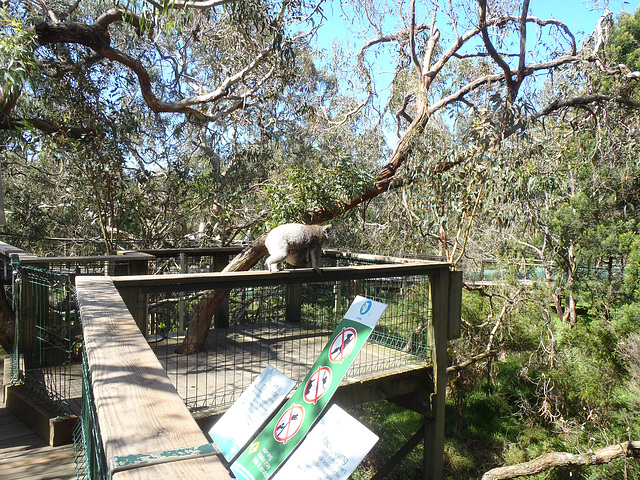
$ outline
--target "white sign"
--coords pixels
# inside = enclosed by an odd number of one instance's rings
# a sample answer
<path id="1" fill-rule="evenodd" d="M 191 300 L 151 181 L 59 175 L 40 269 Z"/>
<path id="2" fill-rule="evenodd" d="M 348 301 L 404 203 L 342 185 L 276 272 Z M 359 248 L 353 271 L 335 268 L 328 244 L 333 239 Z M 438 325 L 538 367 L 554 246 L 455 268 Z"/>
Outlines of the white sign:
<path id="1" fill-rule="evenodd" d="M 252 383 L 238 399 L 213 426 L 209 431 L 209 435 L 223 454 L 227 461 L 231 461 L 236 454 L 251 440 L 258 430 L 271 415 L 280 405 L 288 393 L 293 389 L 295 382 L 270 365 Z"/>
<path id="2" fill-rule="evenodd" d="M 357 295 L 345 314 L 344 318 L 358 322 L 373 329 L 387 307 L 386 304 L 381 303 L 370 300 L 361 296 Z"/>
<path id="3" fill-rule="evenodd" d="M 337 405 L 333 405 L 316 425 L 311 430 L 307 436 L 275 475 L 272 480 L 289 480 L 293 479 L 318 480 L 346 480 L 378 440 L 378 437 Z"/>

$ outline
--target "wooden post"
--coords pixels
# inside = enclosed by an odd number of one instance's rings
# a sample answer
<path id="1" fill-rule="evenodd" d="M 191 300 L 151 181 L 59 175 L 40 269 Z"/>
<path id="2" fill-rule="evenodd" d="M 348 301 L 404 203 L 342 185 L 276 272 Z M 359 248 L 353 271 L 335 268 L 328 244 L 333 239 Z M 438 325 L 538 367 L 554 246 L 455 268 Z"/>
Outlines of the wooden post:
<path id="1" fill-rule="evenodd" d="M 216 309 L 214 315 L 214 328 L 229 328 L 229 292 L 227 292 Z M 220 272 L 227 266 L 229 257 L 228 253 L 221 255 L 215 255 L 213 259 L 214 272 Z"/>
<path id="2" fill-rule="evenodd" d="M 463 271 L 452 271 L 450 274 L 450 282 L 449 295 L 448 314 L 447 339 L 452 340 L 460 337 L 461 331 L 461 313 L 462 297 L 463 275 Z"/>
<path id="3" fill-rule="evenodd" d="M 299 282 L 294 284 L 286 285 L 285 301 L 286 305 L 286 313 L 285 315 L 286 321 L 293 322 L 300 322 L 302 316 L 301 312 L 302 306 L 302 286 Z"/>
<path id="4" fill-rule="evenodd" d="M 148 305 L 147 296 L 143 294 L 140 288 L 136 286 L 120 287 L 119 292 L 121 297 L 135 321 L 144 337 L 146 338 L 148 334 Z"/>
<path id="5" fill-rule="evenodd" d="M 448 362 L 447 347 L 447 337 L 449 318 L 448 311 L 449 307 L 450 277 L 449 267 L 445 266 L 438 269 L 437 275 L 430 275 L 432 307 L 432 320 L 430 328 L 434 346 L 433 357 L 433 378 L 435 387 L 430 400 L 431 411 L 425 418 L 424 457 L 424 470 L 425 480 L 439 480 L 443 479 L 444 455 L 444 435 L 445 401 L 447 378 L 446 370 Z"/>

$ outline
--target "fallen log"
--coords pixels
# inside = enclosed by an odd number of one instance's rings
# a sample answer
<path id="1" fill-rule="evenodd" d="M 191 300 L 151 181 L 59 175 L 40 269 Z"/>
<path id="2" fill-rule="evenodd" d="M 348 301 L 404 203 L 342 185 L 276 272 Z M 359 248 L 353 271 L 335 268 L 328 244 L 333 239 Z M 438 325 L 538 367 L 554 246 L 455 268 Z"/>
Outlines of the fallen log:
<path id="1" fill-rule="evenodd" d="M 554 452 L 542 455 L 530 461 L 514 465 L 495 468 L 487 472 L 482 476 L 481 480 L 506 480 L 526 476 L 534 475 L 556 467 L 566 467 L 585 466 L 609 463 L 614 459 L 627 457 L 640 458 L 640 441 L 629 441 L 624 443 L 608 446 L 593 452 L 581 454 L 573 454 L 565 452 Z"/>

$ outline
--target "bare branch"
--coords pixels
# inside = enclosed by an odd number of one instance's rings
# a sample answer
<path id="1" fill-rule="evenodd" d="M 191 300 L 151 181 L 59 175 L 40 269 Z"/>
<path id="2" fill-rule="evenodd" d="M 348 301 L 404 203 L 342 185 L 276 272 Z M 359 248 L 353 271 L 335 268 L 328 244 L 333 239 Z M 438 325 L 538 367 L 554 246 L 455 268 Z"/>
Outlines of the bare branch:
<path id="1" fill-rule="evenodd" d="M 203 10 L 217 7 L 240 1 L 241 0 L 203 0 L 199 1 L 195 0 L 178 0 L 161 3 L 154 0 L 145 0 L 145 1 L 161 10 L 166 9 L 184 9 L 188 8 L 198 10 Z"/>
<path id="2" fill-rule="evenodd" d="M 25 126 L 31 126 L 45 132 L 52 133 L 60 133 L 72 138 L 79 138 L 89 134 L 95 133 L 95 128 L 91 127 L 71 127 L 59 124 L 49 120 L 34 118 L 29 119 L 17 118 L 11 118 L 5 117 L 4 119 L 0 117 L 0 130 L 24 129 Z"/>
<path id="3" fill-rule="evenodd" d="M 565 452 L 555 452 L 542 455 L 531 461 L 515 465 L 496 468 L 489 471 L 483 475 L 481 480 L 506 480 L 526 476 L 534 475 L 556 467 L 588 466 L 609 463 L 615 459 L 631 457 L 636 458 L 640 458 L 640 441 L 629 441 L 624 443 L 605 447 L 596 451 L 583 454 L 573 454 Z"/>
<path id="4" fill-rule="evenodd" d="M 517 93 L 517 89 L 513 83 L 511 76 L 511 70 L 509 66 L 496 50 L 489 37 L 487 25 L 487 0 L 478 0 L 479 10 L 479 22 L 482 39 L 487 50 L 487 51 L 496 64 L 498 64 L 504 73 L 503 78 L 505 82 L 510 101 L 514 99 Z"/>
<path id="5" fill-rule="evenodd" d="M 418 73 L 418 77 L 421 82 L 422 76 L 422 67 L 416 53 L 415 36 L 415 0 L 411 0 L 410 8 L 411 12 L 409 37 L 411 57 Z"/>
<path id="6" fill-rule="evenodd" d="M 156 113 L 166 112 L 183 113 L 205 121 L 212 121 L 219 118 L 222 114 L 209 115 L 192 107 L 206 103 L 214 103 L 226 98 L 230 88 L 243 80 L 245 76 L 264 63 L 273 52 L 272 48 L 266 48 L 255 57 L 246 67 L 234 74 L 229 76 L 214 90 L 207 93 L 172 102 L 166 102 L 161 100 L 154 94 L 149 73 L 139 60 L 123 52 L 111 47 L 107 27 L 117 21 L 125 21 L 140 29 L 140 22 L 138 17 L 122 11 L 111 9 L 100 16 L 94 25 L 88 25 L 80 23 L 55 24 L 43 23 L 34 26 L 33 30 L 37 35 L 37 39 L 40 45 L 63 42 L 80 44 L 90 48 L 103 57 L 121 64 L 127 67 L 137 75 L 142 95 L 149 108 Z M 239 107 L 225 110 L 230 113 Z"/>
<path id="7" fill-rule="evenodd" d="M 381 36 L 366 42 L 357 55 L 357 63 L 359 72 L 365 80 L 365 88 L 367 92 L 366 98 L 360 103 L 346 114 L 340 121 L 334 122 L 329 122 L 333 125 L 342 125 L 350 118 L 360 112 L 366 106 L 373 95 L 372 79 L 365 62 L 365 57 L 368 50 L 376 45 L 395 41 L 403 43 L 413 36 L 410 33 L 410 29 L 402 29 L 391 35 Z M 419 33 L 431 27 L 425 24 L 415 25 L 414 31 Z"/>
<path id="8" fill-rule="evenodd" d="M 603 94 L 594 94 L 554 101 L 545 108 L 537 112 L 527 119 L 528 121 L 532 121 L 564 108 L 573 107 L 584 107 L 598 103 L 611 102 L 617 103 L 635 109 L 640 108 L 640 102 L 634 101 L 626 97 L 605 95 Z"/>
<path id="9" fill-rule="evenodd" d="M 449 366 L 446 370 L 448 374 L 458 372 L 465 369 L 467 367 L 480 361 L 497 354 L 497 350 L 487 350 L 462 362 Z"/>
<path id="10" fill-rule="evenodd" d="M 526 63 L 526 30 L 527 24 L 526 20 L 529 7 L 529 0 L 524 0 L 522 9 L 522 13 L 520 23 L 520 49 L 518 71 L 516 81 L 518 88 L 524 79 L 524 71 Z"/>

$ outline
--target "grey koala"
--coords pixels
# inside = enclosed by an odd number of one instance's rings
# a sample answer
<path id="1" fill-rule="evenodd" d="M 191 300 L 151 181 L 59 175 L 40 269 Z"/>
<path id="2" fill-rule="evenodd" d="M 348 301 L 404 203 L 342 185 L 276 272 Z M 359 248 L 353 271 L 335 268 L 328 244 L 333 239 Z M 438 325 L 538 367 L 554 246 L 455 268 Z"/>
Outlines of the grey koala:
<path id="1" fill-rule="evenodd" d="M 310 264 L 313 269 L 319 272 L 319 263 L 323 248 L 329 244 L 329 233 L 332 225 L 323 226 L 291 223 L 280 225 L 271 230 L 264 241 L 270 255 L 266 260 L 266 265 L 270 271 L 276 271 L 280 263 L 285 262 L 296 267 L 306 267 Z"/>

